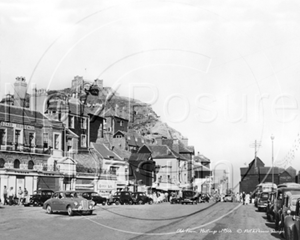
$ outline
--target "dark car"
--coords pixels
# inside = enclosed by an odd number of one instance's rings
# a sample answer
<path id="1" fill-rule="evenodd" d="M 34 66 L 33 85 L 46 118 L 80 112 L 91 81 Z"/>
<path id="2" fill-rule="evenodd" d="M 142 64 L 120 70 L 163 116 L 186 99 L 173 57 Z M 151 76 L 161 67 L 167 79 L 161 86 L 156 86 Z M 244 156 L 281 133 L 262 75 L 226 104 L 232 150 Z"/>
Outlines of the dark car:
<path id="1" fill-rule="evenodd" d="M 84 198 L 89 200 L 93 200 L 95 203 L 95 205 L 100 204 L 105 205 L 107 201 L 108 200 L 104 197 L 100 196 L 101 195 L 96 192 L 92 191 L 77 191 L 77 193 L 78 195 L 83 197 Z"/>
<path id="2" fill-rule="evenodd" d="M 283 227 L 282 218 L 282 214 L 284 201 L 284 197 L 286 192 L 290 192 L 294 195 L 300 194 L 300 188 L 298 187 L 281 187 L 283 188 L 278 188 L 276 192 L 276 197 L 274 201 L 274 207 L 275 225 L 275 230 L 278 230 Z M 281 222 L 282 224 L 279 223 Z"/>
<path id="3" fill-rule="evenodd" d="M 139 204 L 147 204 L 145 203 L 151 204 L 153 203 L 153 199 L 149 197 L 143 192 L 134 192 L 132 195 L 134 199 L 134 203 Z"/>
<path id="4" fill-rule="evenodd" d="M 43 203 L 51 197 L 54 192 L 55 191 L 53 191 L 49 189 L 39 189 L 35 191 L 34 192 L 31 196 L 30 194 L 30 198 L 29 202 L 24 204 L 24 206 L 31 206 L 29 205 L 38 206 L 43 206 Z"/>
<path id="5" fill-rule="evenodd" d="M 284 221 L 284 235 L 285 239 L 290 240 L 299 240 L 300 234 L 300 198 L 298 198 L 296 202 L 296 205 L 294 213 L 293 211 L 289 212 Z"/>
<path id="6" fill-rule="evenodd" d="M 118 192 L 112 196 L 110 200 L 108 201 L 108 205 L 114 204 L 118 205 L 120 204 L 133 205 L 131 204 L 135 203 L 135 198 L 132 192 L 128 191 L 121 191 L 123 192 Z"/>
<path id="7" fill-rule="evenodd" d="M 182 197 L 180 201 L 181 204 L 197 204 L 197 203 L 199 200 L 199 194 L 198 194 L 195 192 L 191 190 L 183 190 L 182 193 Z"/>
<path id="8" fill-rule="evenodd" d="M 274 201 L 276 194 L 276 192 L 270 192 L 269 194 L 268 201 L 266 209 L 266 213 L 268 221 L 273 222 L 274 220 Z"/>
<path id="9" fill-rule="evenodd" d="M 267 207 L 268 203 L 269 196 L 270 192 L 261 192 L 257 202 L 257 205 L 258 211 L 265 211 Z"/>
<path id="10" fill-rule="evenodd" d="M 80 196 L 78 196 L 76 191 L 58 191 L 53 194 L 51 198 L 46 201 L 43 205 L 43 209 L 45 209 L 48 214 L 52 214 L 54 212 L 67 212 L 69 216 L 71 216 L 75 213 L 86 213 L 91 215 L 93 212 L 95 208 L 94 209 L 95 202 L 91 200 L 88 200 Z"/>

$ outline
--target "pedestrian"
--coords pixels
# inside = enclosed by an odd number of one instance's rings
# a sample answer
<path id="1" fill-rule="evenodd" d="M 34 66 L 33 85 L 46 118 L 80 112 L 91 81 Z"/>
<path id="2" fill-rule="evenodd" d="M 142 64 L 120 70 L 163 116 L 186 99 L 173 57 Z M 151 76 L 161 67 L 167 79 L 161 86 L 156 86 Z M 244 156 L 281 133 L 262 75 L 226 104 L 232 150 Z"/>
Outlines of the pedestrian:
<path id="1" fill-rule="evenodd" d="M 8 205 L 7 199 L 8 195 L 7 187 L 5 186 L 4 185 L 3 195 L 4 201 L 3 205 Z"/>
<path id="2" fill-rule="evenodd" d="M 23 196 L 23 192 L 20 186 L 18 192 L 17 198 L 18 196 L 18 204 L 21 205 Z"/>
<path id="3" fill-rule="evenodd" d="M 243 205 L 245 205 L 245 199 L 246 195 L 244 191 L 242 194 Z"/>
<path id="4" fill-rule="evenodd" d="M 28 201 L 28 192 L 26 188 L 24 188 L 24 199 L 23 203 L 27 203 Z"/>
<path id="5" fill-rule="evenodd" d="M 13 199 L 14 195 L 13 187 L 11 187 L 8 194 L 9 202 L 10 207 L 13 203 Z"/>

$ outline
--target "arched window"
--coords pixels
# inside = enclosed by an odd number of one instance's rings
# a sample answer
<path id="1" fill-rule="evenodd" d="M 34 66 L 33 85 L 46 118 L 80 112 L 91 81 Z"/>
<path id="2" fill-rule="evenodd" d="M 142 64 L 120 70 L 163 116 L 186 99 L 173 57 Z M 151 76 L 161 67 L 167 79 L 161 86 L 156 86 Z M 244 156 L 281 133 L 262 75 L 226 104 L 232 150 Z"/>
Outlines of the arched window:
<path id="1" fill-rule="evenodd" d="M 17 158 L 14 162 L 14 168 L 19 169 L 20 167 L 20 162 Z"/>
<path id="2" fill-rule="evenodd" d="M 33 169 L 34 165 L 34 163 L 31 159 L 28 163 L 28 169 Z"/>
<path id="3" fill-rule="evenodd" d="M 0 168 L 4 168 L 5 164 L 5 160 L 2 158 L 0 158 Z"/>

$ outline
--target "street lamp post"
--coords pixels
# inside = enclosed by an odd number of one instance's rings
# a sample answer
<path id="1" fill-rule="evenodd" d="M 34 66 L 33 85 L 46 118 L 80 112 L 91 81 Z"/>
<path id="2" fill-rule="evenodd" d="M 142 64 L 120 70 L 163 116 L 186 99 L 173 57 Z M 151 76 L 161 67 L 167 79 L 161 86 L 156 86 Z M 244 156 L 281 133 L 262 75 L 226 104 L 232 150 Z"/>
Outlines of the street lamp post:
<path id="1" fill-rule="evenodd" d="M 272 188 L 273 190 L 274 178 L 274 146 L 273 141 L 274 143 L 274 138 L 275 138 L 273 134 L 271 135 L 272 145 Z"/>

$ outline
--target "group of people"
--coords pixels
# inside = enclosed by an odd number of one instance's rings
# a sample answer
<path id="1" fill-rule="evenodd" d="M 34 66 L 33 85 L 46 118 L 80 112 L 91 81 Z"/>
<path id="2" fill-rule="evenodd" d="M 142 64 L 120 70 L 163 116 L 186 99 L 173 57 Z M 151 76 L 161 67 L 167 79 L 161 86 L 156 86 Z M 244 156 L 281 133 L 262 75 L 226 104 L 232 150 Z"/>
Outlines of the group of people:
<path id="1" fill-rule="evenodd" d="M 3 198 L 4 200 L 3 205 L 21 205 L 28 201 L 28 192 L 26 188 L 24 188 L 24 192 L 20 186 L 18 190 L 16 195 L 13 187 L 10 187 L 9 191 L 8 189 L 5 185 L 3 191 Z"/>
<path id="2" fill-rule="evenodd" d="M 236 198 L 236 199 L 238 202 L 242 202 L 244 204 L 242 205 L 246 205 L 250 204 L 251 198 L 250 200 L 250 195 L 248 192 L 247 194 L 245 192 L 239 193 L 241 194 L 237 193 Z"/>

